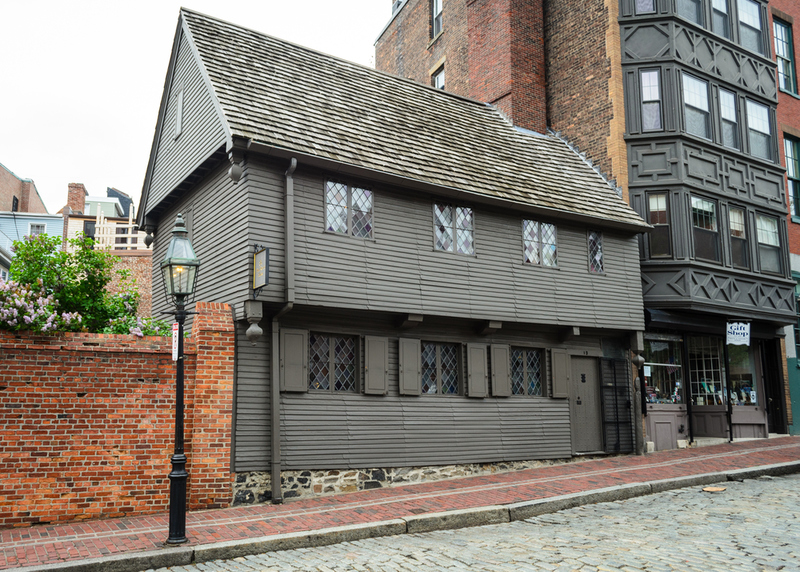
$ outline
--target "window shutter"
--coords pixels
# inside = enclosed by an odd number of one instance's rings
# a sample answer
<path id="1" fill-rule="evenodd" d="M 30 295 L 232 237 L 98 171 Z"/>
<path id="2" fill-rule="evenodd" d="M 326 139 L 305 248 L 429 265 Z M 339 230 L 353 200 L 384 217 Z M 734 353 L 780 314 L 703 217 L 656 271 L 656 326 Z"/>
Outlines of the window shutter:
<path id="1" fill-rule="evenodd" d="M 467 368 L 468 372 L 467 395 L 474 398 L 485 398 L 488 394 L 487 346 L 483 344 L 467 344 Z"/>
<path id="2" fill-rule="evenodd" d="M 510 346 L 506 345 L 492 344 L 491 350 L 492 388 L 492 396 L 511 396 L 510 364 Z"/>
<path id="3" fill-rule="evenodd" d="M 388 338 L 376 337 L 365 337 L 365 376 L 364 391 L 366 394 L 383 395 L 387 394 L 388 380 Z"/>
<path id="4" fill-rule="evenodd" d="M 557 398 L 567 398 L 569 394 L 569 379 L 568 356 L 565 349 L 554 348 L 551 350 L 552 370 L 552 380 L 553 392 L 552 397 Z"/>
<path id="5" fill-rule="evenodd" d="M 308 331 L 301 330 L 281 329 L 280 334 L 280 356 L 281 390 L 289 392 L 307 392 L 308 388 Z"/>
<path id="6" fill-rule="evenodd" d="M 399 341 L 399 393 L 402 395 L 420 395 L 421 391 L 421 342 L 417 339 L 405 339 L 401 338 Z"/>

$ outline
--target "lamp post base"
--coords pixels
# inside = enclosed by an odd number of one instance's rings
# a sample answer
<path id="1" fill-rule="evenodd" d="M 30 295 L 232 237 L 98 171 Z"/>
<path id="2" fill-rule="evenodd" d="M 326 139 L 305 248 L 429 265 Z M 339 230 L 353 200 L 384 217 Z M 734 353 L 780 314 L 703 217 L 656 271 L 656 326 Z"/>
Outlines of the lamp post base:
<path id="1" fill-rule="evenodd" d="M 172 464 L 172 471 L 169 475 L 170 483 L 169 533 L 166 544 L 181 544 L 188 541 L 185 532 L 186 510 L 186 486 L 188 473 L 185 469 L 187 458 L 184 454 L 174 454 L 171 460 Z"/>

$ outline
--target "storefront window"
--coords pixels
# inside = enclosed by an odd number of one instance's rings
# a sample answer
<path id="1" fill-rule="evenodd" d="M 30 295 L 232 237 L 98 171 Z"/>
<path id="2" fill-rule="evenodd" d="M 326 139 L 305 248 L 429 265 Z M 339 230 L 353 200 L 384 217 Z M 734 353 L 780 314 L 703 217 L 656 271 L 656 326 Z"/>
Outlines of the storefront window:
<path id="1" fill-rule="evenodd" d="M 685 402 L 685 396 L 682 377 L 681 342 L 646 339 L 645 344 L 643 374 L 646 386 L 646 398 L 648 403 L 671 404 L 680 404 Z"/>
<path id="2" fill-rule="evenodd" d="M 690 337 L 688 345 L 689 349 L 689 373 L 691 385 L 691 393 L 693 405 L 703 406 L 708 405 L 721 405 L 725 404 L 723 388 L 725 378 L 722 339 L 705 336 L 703 337 Z"/>
<path id="3" fill-rule="evenodd" d="M 728 350 L 730 365 L 731 395 L 731 401 L 733 406 L 737 406 L 750 405 L 754 406 L 758 404 L 758 399 L 755 382 L 756 377 L 754 365 L 753 354 L 750 347 L 742 345 L 729 345 Z"/>

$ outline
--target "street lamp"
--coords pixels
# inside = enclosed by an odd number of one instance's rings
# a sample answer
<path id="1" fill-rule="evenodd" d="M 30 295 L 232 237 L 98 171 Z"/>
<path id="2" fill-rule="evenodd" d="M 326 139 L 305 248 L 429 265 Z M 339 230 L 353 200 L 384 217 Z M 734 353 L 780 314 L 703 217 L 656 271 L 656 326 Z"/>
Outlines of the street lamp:
<path id="1" fill-rule="evenodd" d="M 170 485 L 169 537 L 166 542 L 170 544 L 180 544 L 187 541 L 185 533 L 186 509 L 186 484 L 188 476 L 186 469 L 187 458 L 184 453 L 184 368 L 183 329 L 186 315 L 185 302 L 193 295 L 199 264 L 187 235 L 187 230 L 182 216 L 178 213 L 166 255 L 161 265 L 166 290 L 176 307 L 175 315 L 178 326 L 177 340 L 176 389 L 175 422 L 175 444 L 174 453 L 171 459 L 172 470 L 169 475 Z"/>

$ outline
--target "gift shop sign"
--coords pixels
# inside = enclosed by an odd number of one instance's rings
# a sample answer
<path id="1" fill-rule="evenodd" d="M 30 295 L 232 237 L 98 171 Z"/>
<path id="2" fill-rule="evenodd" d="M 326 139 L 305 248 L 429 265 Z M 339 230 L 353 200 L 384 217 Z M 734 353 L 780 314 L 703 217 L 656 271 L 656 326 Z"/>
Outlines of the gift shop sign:
<path id="1" fill-rule="evenodd" d="M 743 345 L 750 346 L 750 323 L 740 322 L 729 322 L 727 325 L 727 344 L 732 345 Z"/>

